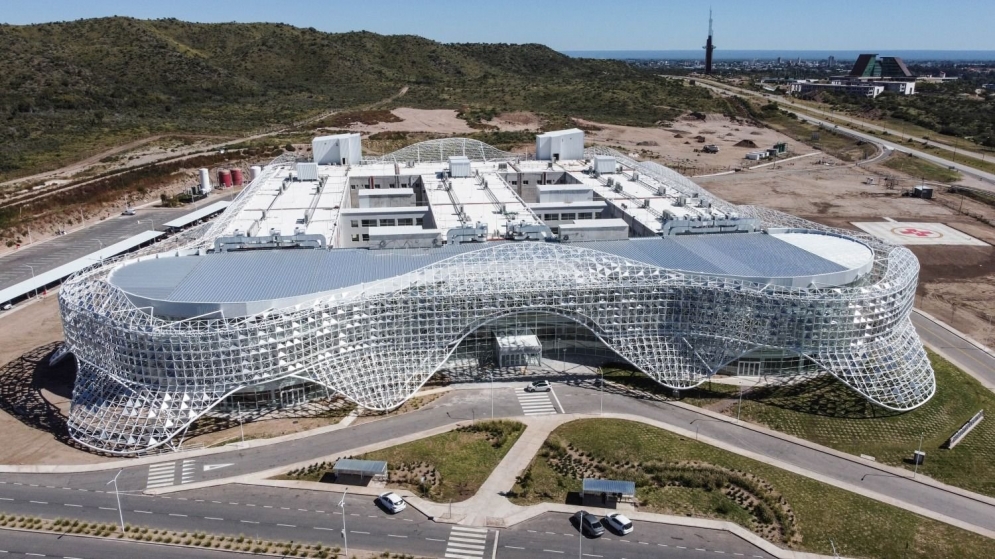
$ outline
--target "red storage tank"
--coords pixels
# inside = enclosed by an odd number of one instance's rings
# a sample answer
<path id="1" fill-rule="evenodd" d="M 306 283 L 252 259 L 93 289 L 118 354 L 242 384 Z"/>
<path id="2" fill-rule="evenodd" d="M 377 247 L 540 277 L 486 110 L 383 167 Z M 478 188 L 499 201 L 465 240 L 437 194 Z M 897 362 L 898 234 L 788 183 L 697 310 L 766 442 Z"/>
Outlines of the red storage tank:
<path id="1" fill-rule="evenodd" d="M 232 181 L 235 186 L 243 186 L 243 174 L 241 169 L 231 169 L 231 175 Z"/>
<path id="2" fill-rule="evenodd" d="M 222 169 L 218 171 L 218 183 L 220 187 L 226 188 L 230 188 L 232 185 L 232 179 L 231 172 L 228 170 Z"/>

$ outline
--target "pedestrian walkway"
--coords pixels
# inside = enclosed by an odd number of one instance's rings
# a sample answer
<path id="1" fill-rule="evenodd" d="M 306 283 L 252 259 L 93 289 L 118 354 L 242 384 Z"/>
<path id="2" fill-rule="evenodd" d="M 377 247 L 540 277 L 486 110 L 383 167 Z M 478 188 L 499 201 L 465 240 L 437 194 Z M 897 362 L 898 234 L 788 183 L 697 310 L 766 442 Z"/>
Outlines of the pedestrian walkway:
<path id="1" fill-rule="evenodd" d="M 481 559 L 484 555 L 486 549 L 488 530 L 483 528 L 476 528 L 454 525 L 451 530 L 447 543 L 445 557 L 451 559 Z"/>
<path id="2" fill-rule="evenodd" d="M 149 469 L 146 489 L 173 486 L 175 481 L 175 467 L 176 461 L 161 463 L 150 465 Z"/>
<path id="3" fill-rule="evenodd" d="M 176 485 L 176 479 L 177 461 L 153 464 L 149 466 L 146 489 L 151 489 L 167 487 Z M 196 470 L 196 461 L 192 459 L 187 459 L 182 461 L 180 469 L 179 485 L 193 483 Z"/>
<path id="4" fill-rule="evenodd" d="M 525 416 L 552 415 L 558 413 L 550 398 L 551 392 L 526 392 L 523 388 L 516 390 L 516 395 L 521 406 Z"/>

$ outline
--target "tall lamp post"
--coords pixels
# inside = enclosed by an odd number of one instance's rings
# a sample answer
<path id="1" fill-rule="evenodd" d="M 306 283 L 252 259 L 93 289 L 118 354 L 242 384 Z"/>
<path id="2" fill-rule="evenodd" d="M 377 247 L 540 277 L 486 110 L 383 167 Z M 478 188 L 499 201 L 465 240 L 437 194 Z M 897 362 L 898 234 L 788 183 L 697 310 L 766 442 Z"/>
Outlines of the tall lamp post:
<path id="1" fill-rule="evenodd" d="M 603 367 L 599 367 L 599 371 L 601 380 L 600 385 L 600 414 L 603 415 L 603 404 L 604 384 Z"/>
<path id="2" fill-rule="evenodd" d="M 342 516 L 342 533 L 344 542 L 345 554 L 347 559 L 349 554 L 348 549 L 346 526 L 345 517 L 345 498 L 347 494 L 348 487 L 346 487 L 338 504 L 341 510 Z"/>
<path id="3" fill-rule="evenodd" d="M 917 451 L 915 455 L 914 465 L 914 469 L 913 480 L 916 477 L 919 463 L 921 459 L 921 450 L 924 436 L 924 432 L 921 432 L 920 437 L 919 446 Z"/>
<path id="4" fill-rule="evenodd" d="M 119 476 L 123 470 L 119 470 L 118 472 L 111 481 L 106 484 L 109 485 L 113 483 L 114 487 L 114 491 L 116 498 L 117 502 L 117 506 L 119 514 L 121 533 L 124 535 L 125 531 L 123 519 L 123 511 L 121 506 L 119 490 L 118 489 L 117 480 Z"/>

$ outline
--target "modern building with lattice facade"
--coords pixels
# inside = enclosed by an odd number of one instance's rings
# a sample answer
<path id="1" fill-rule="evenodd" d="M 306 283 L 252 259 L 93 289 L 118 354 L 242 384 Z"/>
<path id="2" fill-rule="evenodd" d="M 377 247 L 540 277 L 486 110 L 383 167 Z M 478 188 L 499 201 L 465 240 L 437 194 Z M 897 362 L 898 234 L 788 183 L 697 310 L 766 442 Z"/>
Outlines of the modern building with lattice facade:
<path id="1" fill-rule="evenodd" d="M 405 402 L 436 372 L 449 368 L 530 367 L 553 353 L 628 363 L 665 386 L 680 390 L 697 386 L 714 374 L 831 374 L 875 404 L 894 410 L 910 410 L 926 402 L 936 392 L 933 371 L 909 319 L 919 266 L 911 252 L 853 232 L 837 230 L 766 209 L 728 204 L 668 168 L 601 148 L 587 148 L 580 159 L 534 160 L 467 139 L 442 139 L 416 144 L 378 159 L 335 156 L 329 164 L 282 158 L 267 166 L 219 218 L 142 252 L 80 272 L 65 284 L 59 295 L 67 347 L 79 364 L 68 422 L 71 436 L 83 445 L 111 454 L 133 454 L 180 441 L 191 424 L 208 411 L 271 402 L 293 405 L 316 393 L 340 395 L 367 409 L 389 410 Z M 323 137 L 322 146 L 351 145 L 348 138 Z"/>

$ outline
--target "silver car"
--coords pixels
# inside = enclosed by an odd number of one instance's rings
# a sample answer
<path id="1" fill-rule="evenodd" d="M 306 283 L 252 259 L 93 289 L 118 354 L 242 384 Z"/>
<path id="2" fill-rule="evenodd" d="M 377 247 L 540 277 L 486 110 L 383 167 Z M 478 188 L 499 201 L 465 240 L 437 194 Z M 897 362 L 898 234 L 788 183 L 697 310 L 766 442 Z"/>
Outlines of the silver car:
<path id="1" fill-rule="evenodd" d="M 392 514 L 398 513 L 404 510 L 406 507 L 405 501 L 394 492 L 386 492 L 378 495 L 378 500 L 383 507 Z"/>

